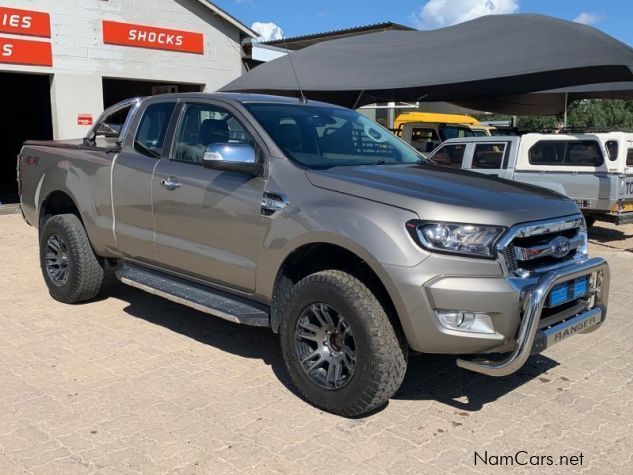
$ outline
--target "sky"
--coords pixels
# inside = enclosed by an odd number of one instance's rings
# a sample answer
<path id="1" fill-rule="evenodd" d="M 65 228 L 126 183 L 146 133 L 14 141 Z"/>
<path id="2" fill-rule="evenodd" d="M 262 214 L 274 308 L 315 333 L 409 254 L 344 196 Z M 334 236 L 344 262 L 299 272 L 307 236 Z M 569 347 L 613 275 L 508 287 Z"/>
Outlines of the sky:
<path id="1" fill-rule="evenodd" d="M 423 29 L 432 29 L 457 23 L 486 14 L 497 13 L 539 13 L 592 25 L 633 47 L 633 29 L 631 23 L 633 16 L 633 0 L 390 0 L 211 0 L 247 25 L 252 27 L 266 39 L 277 39 L 283 36 L 290 37 L 389 21 Z"/>

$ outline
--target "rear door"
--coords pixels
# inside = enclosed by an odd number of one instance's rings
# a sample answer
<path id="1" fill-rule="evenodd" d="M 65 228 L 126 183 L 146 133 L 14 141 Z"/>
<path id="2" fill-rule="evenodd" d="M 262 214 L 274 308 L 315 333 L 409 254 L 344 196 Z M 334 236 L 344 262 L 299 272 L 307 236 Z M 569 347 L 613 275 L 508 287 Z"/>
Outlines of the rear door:
<path id="1" fill-rule="evenodd" d="M 469 160 L 464 164 L 464 168 L 480 173 L 503 178 L 510 178 L 511 173 L 508 172 L 508 163 L 511 150 L 511 143 L 503 141 L 493 142 L 473 142 L 471 145 L 471 150 L 469 154 Z"/>
<path id="2" fill-rule="evenodd" d="M 140 119 L 131 124 L 124 150 L 116 156 L 112 172 L 112 200 L 114 207 L 115 224 L 114 228 L 117 247 L 126 257 L 141 261 L 151 262 L 155 260 L 154 245 L 154 222 L 152 212 L 151 187 L 153 173 L 161 155 L 171 117 L 176 105 L 174 100 L 152 102 L 141 112 Z"/>

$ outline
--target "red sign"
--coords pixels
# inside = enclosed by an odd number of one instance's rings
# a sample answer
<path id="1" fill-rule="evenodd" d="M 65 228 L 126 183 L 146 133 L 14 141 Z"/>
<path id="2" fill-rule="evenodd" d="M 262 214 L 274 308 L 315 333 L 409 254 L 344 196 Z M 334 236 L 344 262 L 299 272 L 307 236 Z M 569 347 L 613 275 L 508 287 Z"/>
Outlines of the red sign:
<path id="1" fill-rule="evenodd" d="M 2 7 L 0 7 L 0 32 L 22 35 L 45 37 L 51 38 L 50 18 L 48 13 Z"/>
<path id="2" fill-rule="evenodd" d="M 0 63 L 6 63 L 27 65 L 48 66 L 52 66 L 52 53 L 51 44 L 47 42 L 29 40 L 6 38 L 0 38 Z"/>
<path id="3" fill-rule="evenodd" d="M 80 125 L 93 125 L 93 115 L 88 113 L 87 114 L 79 113 L 77 117 L 77 124 Z"/>
<path id="4" fill-rule="evenodd" d="M 199 33 L 168 29 L 132 24 L 122 23 L 104 20 L 103 23 L 103 41 L 107 44 L 129 46 L 203 54 L 204 50 L 204 44 L 203 35 Z"/>

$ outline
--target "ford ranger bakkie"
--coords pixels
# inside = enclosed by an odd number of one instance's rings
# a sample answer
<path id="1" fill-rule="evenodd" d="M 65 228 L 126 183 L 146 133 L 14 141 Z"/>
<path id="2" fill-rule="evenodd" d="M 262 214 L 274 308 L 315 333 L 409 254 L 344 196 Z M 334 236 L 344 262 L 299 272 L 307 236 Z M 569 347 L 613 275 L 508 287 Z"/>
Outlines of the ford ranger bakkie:
<path id="1" fill-rule="evenodd" d="M 18 158 L 21 207 L 25 220 L 38 229 L 42 275 L 53 298 L 69 304 L 92 299 L 118 281 L 235 323 L 268 327 L 278 334 L 286 367 L 300 394 L 314 405 L 342 416 L 356 416 L 383 406 L 402 384 L 409 355 L 420 353 L 456 354 L 459 367 L 493 376 L 508 376 L 522 367 L 530 356 L 575 334 L 594 331 L 606 318 L 610 271 L 604 259 L 588 257 L 586 223 L 576 204 L 558 193 L 466 171 L 452 171 L 430 162 L 387 130 L 352 110 L 317 102 L 257 95 L 194 93 L 128 100 L 106 110 L 83 140 L 26 142 Z"/>

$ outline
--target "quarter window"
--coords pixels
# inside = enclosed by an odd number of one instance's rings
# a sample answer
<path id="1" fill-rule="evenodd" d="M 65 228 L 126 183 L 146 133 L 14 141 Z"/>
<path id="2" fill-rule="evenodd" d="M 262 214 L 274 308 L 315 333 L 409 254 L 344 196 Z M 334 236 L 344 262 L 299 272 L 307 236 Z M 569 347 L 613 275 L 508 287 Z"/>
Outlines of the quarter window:
<path id="1" fill-rule="evenodd" d="M 626 165 L 628 167 L 633 167 L 633 148 L 629 148 L 627 152 Z"/>
<path id="2" fill-rule="evenodd" d="M 453 168 L 461 168 L 462 166 L 466 145 L 464 144 L 453 144 L 449 145 L 446 145 L 440 148 L 430 159 L 437 164 Z"/>
<path id="3" fill-rule="evenodd" d="M 229 111 L 211 104 L 187 104 L 178 134 L 173 160 L 202 164 L 206 148 L 210 145 L 217 143 L 245 143 L 257 146 L 252 136 L 239 121 Z"/>
<path id="4" fill-rule="evenodd" d="M 172 102 L 152 104 L 147 107 L 139 124 L 134 143 L 135 150 L 140 153 L 149 157 L 160 158 L 166 134 L 170 119 L 176 104 Z"/>
<path id="5" fill-rule="evenodd" d="M 503 163 L 506 147 L 506 143 L 481 143 L 475 145 L 475 148 L 471 167 L 474 169 L 499 169 L 503 168 Z"/>
<path id="6" fill-rule="evenodd" d="M 93 130 L 93 136 L 91 137 L 94 141 L 95 145 L 107 147 L 112 145 L 119 141 L 121 131 L 127 120 L 132 105 L 128 105 L 128 106 L 118 109 L 103 117 L 101 119 Z"/>
<path id="7" fill-rule="evenodd" d="M 529 163 L 535 165 L 558 166 L 577 166 L 596 167 L 602 165 L 604 159 L 598 141 L 584 140 L 586 141 L 544 141 L 538 142 L 529 149 Z"/>

